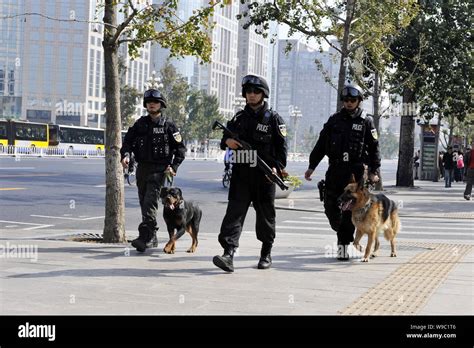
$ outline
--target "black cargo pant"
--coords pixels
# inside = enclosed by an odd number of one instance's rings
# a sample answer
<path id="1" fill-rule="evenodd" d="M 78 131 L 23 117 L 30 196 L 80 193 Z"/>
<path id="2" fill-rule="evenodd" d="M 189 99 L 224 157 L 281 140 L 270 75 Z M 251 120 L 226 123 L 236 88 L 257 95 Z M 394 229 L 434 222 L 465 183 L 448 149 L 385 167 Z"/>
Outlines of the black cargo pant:
<path id="1" fill-rule="evenodd" d="M 357 182 L 364 174 L 364 167 L 362 163 L 352 164 L 342 162 L 338 164 L 330 164 L 330 165 L 326 173 L 326 189 L 324 203 L 325 213 L 333 230 L 337 233 L 338 245 L 349 245 L 354 239 L 354 234 L 355 228 L 351 220 L 351 211 L 342 212 L 339 207 L 338 198 L 343 193 L 345 188 L 349 182 L 353 173 Z"/>
<path id="2" fill-rule="evenodd" d="M 273 244 L 275 237 L 275 207 L 274 203 L 275 197 L 275 184 L 271 183 L 257 167 L 251 167 L 235 164 L 233 168 L 228 198 L 229 200 L 225 216 L 223 220 L 218 238 L 220 244 L 225 250 L 238 247 L 243 225 L 250 203 L 252 203 L 256 213 L 256 229 L 257 239 L 265 244 Z"/>
<path id="3" fill-rule="evenodd" d="M 157 214 L 161 188 L 164 184 L 165 176 L 164 172 L 167 166 L 165 165 L 150 163 L 139 163 L 136 172 L 139 201 L 142 215 L 142 224 L 144 224 L 148 227 L 150 231 L 155 231 L 157 224 L 156 218 Z"/>

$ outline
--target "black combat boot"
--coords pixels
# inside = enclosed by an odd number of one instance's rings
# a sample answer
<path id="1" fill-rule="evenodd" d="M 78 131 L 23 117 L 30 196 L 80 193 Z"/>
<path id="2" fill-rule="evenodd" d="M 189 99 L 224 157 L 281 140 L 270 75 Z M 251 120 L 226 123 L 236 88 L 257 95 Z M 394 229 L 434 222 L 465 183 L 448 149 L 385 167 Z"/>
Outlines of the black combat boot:
<path id="1" fill-rule="evenodd" d="M 145 223 L 141 223 L 138 228 L 139 232 L 139 237 L 132 241 L 132 245 L 137 251 L 141 252 L 145 252 L 145 251 L 147 247 L 147 243 L 150 239 L 150 230 L 147 224 Z"/>
<path id="2" fill-rule="evenodd" d="M 261 256 L 258 265 L 258 269 L 267 269 L 271 267 L 272 263 L 271 254 L 272 244 L 264 243 L 262 245 L 261 252 Z"/>
<path id="3" fill-rule="evenodd" d="M 146 243 L 146 247 L 149 248 L 154 248 L 158 247 L 158 243 L 157 234 L 156 234 L 159 228 L 157 228 L 159 227 L 155 228 L 153 232 L 151 232 L 151 235 L 148 242 Z"/>
<path id="4" fill-rule="evenodd" d="M 338 247 L 337 256 L 337 260 L 342 261 L 347 261 L 349 260 L 349 256 L 348 249 L 349 245 L 341 244 L 339 244 Z"/>
<path id="5" fill-rule="evenodd" d="M 213 261 L 214 265 L 218 267 L 227 272 L 234 272 L 233 262 L 234 250 L 233 248 L 229 248 L 225 250 L 224 249 L 224 254 L 222 256 L 218 256 L 218 255 L 213 258 Z"/>

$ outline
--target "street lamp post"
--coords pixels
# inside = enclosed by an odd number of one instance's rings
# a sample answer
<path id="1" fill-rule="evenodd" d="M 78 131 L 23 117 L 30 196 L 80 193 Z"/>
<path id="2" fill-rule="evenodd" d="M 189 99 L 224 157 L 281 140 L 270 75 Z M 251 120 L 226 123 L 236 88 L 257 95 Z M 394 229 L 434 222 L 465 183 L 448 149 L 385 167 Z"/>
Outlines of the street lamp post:
<path id="1" fill-rule="evenodd" d="M 148 89 L 156 88 L 157 89 L 163 88 L 163 85 L 161 81 L 161 78 L 156 76 L 156 72 L 157 71 L 153 70 L 150 77 L 145 84 L 145 88 Z"/>
<path id="2" fill-rule="evenodd" d="M 239 111 L 243 109 L 245 109 L 244 108 L 246 104 L 246 99 L 242 97 L 235 97 L 234 102 L 234 108 L 235 112 Z"/>
<path id="3" fill-rule="evenodd" d="M 298 119 L 301 118 L 302 118 L 302 113 L 297 106 L 290 105 L 290 118 L 293 118 L 294 126 L 294 136 L 293 149 L 293 153 L 296 154 L 297 135 L 297 131 Z"/>

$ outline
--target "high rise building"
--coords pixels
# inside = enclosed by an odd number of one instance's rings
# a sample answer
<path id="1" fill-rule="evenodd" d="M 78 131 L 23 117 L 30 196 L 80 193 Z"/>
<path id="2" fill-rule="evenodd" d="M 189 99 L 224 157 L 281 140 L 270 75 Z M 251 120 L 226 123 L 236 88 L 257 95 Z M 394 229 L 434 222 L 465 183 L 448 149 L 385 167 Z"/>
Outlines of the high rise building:
<path id="1" fill-rule="evenodd" d="M 23 12 L 24 4 L 24 0 L 3 0 L 0 6 L 0 17 L 5 17 L 0 22 L 0 117 L 8 117 L 19 118 L 21 113 L 22 87 L 22 58 L 24 23 L 23 17 L 15 17 Z"/>
<path id="2" fill-rule="evenodd" d="M 189 84 L 193 84 L 193 77 L 195 73 L 195 68 L 196 58 L 188 56 L 178 59 L 173 57 L 170 61 L 180 75 L 186 78 Z M 151 49 L 151 63 L 150 69 L 158 72 L 164 65 L 169 56 L 169 50 L 164 48 L 157 44 L 152 44 Z M 178 4 L 178 8 L 177 15 L 182 21 L 186 21 L 189 17 L 193 15 L 193 11 L 203 6 L 203 0 L 181 0 Z M 161 4 L 164 0 L 153 0 L 153 4 Z"/>
<path id="3" fill-rule="evenodd" d="M 245 19 L 237 20 L 236 15 L 248 6 L 235 1 L 223 8 L 217 7 L 212 20 L 216 24 L 210 34 L 214 50 L 209 64 L 200 64 L 199 60 L 193 57 L 187 57 L 179 59 L 172 59 L 171 62 L 180 74 L 186 77 L 191 85 L 208 93 L 217 96 L 221 113 L 229 118 L 233 116 L 236 105 L 242 102 L 240 84 L 241 78 L 247 74 L 255 74 L 265 77 L 271 84 L 271 74 L 268 66 L 272 61 L 269 56 L 269 40 L 257 35 L 252 27 L 247 30 L 242 28 Z M 208 4 L 205 0 L 191 0 L 179 2 L 178 13 L 179 17 L 185 20 L 191 15 L 192 11 Z M 151 65 L 153 70 L 159 71 L 169 56 L 169 51 L 153 44 Z M 157 4 L 161 0 L 155 0 Z M 258 0 L 262 2 L 267 0 Z"/>
<path id="4" fill-rule="evenodd" d="M 218 7 L 214 13 L 213 19 L 215 26 L 212 32 L 212 42 L 215 48 L 212 54 L 212 58 L 211 63 L 200 66 L 199 81 L 200 79 L 200 89 L 206 90 L 209 94 L 214 95 L 218 98 L 220 111 L 225 117 L 229 118 L 233 116 L 234 112 L 236 88 L 237 86 L 236 81 L 238 58 L 237 54 L 239 27 L 236 17 L 239 12 L 239 2 L 235 1 L 230 4 L 222 8 Z"/>
<path id="5" fill-rule="evenodd" d="M 248 17 L 243 17 L 239 20 L 238 35 L 238 53 L 237 51 L 238 60 L 236 80 L 237 85 L 236 92 L 236 97 L 241 97 L 241 89 L 239 88 L 239 84 L 243 76 L 250 74 L 256 75 L 264 77 L 267 81 L 269 80 L 270 72 L 268 68 L 270 38 L 265 38 L 262 36 L 255 33 L 255 27 L 252 26 L 247 29 L 242 28 L 248 21 Z M 248 10 L 248 3 L 240 4 L 240 13 L 243 13 Z M 263 3 L 265 1 L 261 0 L 257 2 Z"/>
<path id="6" fill-rule="evenodd" d="M 276 109 L 286 122 L 294 127 L 295 117 L 295 111 L 299 110 L 301 116 L 298 120 L 299 125 L 304 124 L 304 127 L 298 126 L 298 135 L 301 135 L 312 126 L 315 132 L 319 131 L 329 116 L 336 111 L 334 107 L 336 94 L 332 93 L 332 87 L 326 82 L 325 77 L 334 78 L 334 69 L 338 67 L 331 59 L 329 52 L 320 52 L 297 40 L 280 40 L 279 44 L 279 48 L 276 91 Z M 292 44 L 292 48 L 287 55 L 285 50 L 287 41 Z M 320 61 L 324 71 L 319 70 L 314 60 Z"/>
<path id="7" fill-rule="evenodd" d="M 14 26 L 7 27 L 12 42 L 18 40 L 20 48 L 18 75 L 21 80 L 18 86 L 18 97 L 21 97 L 21 110 L 18 114 L 20 118 L 40 122 L 53 122 L 66 124 L 100 126 L 105 124 L 99 120 L 105 112 L 104 70 L 102 43 L 103 25 L 86 22 L 94 20 L 96 9 L 96 0 L 68 0 L 56 1 L 36 0 L 34 1 L 20 1 L 15 11 L 19 13 L 31 13 L 42 14 L 18 17 L 21 21 L 20 29 L 13 30 Z M 149 73 L 149 44 L 140 51 L 141 57 L 131 62 L 126 52 L 126 45 L 120 49 L 126 66 L 125 83 L 142 91 Z M 5 16 L 5 6 L 0 6 L 1 13 Z M 15 38 L 10 33 L 18 33 Z M 0 61 L 6 58 L 1 54 Z M 73 18 L 79 21 L 72 22 Z M 98 14 L 98 19 L 103 14 Z"/>

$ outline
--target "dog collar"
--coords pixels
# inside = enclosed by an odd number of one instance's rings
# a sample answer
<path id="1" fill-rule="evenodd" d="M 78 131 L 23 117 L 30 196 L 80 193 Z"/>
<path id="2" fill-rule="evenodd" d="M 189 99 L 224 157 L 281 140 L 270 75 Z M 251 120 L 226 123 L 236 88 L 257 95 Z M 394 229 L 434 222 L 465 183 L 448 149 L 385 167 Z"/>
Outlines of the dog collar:
<path id="1" fill-rule="evenodd" d="M 371 198 L 370 197 L 366 204 L 362 208 L 358 209 L 359 214 L 360 213 L 363 213 L 365 215 L 367 213 L 371 206 L 373 202 L 373 199 Z"/>

